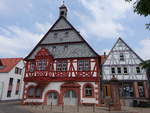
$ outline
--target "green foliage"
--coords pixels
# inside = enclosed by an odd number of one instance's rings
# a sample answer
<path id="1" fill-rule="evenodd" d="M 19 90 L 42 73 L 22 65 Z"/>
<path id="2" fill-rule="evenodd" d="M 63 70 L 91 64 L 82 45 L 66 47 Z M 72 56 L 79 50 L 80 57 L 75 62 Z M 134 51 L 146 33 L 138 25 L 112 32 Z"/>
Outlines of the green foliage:
<path id="1" fill-rule="evenodd" d="M 150 73 L 150 60 L 146 60 L 148 61 L 144 61 L 139 65 L 143 66 L 141 67 L 146 70 L 149 75 Z"/>
<path id="2" fill-rule="evenodd" d="M 150 15 L 150 0 L 136 0 L 134 3 L 134 12 L 140 15 L 142 15 L 146 17 Z M 150 23 L 146 24 L 146 29 L 149 29 L 150 31 Z M 134 1 L 132 0 L 124 0 L 128 2 Z"/>

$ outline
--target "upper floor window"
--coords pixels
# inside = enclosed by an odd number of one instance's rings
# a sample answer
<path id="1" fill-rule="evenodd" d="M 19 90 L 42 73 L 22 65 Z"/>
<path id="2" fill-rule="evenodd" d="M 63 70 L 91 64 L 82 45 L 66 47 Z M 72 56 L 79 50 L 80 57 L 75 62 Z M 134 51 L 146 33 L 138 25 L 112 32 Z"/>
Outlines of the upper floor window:
<path id="1" fill-rule="evenodd" d="M 112 74 L 115 74 L 115 68 L 113 66 L 111 69 Z"/>
<path id="2" fill-rule="evenodd" d="M 124 74 L 127 74 L 128 72 L 128 71 L 127 67 L 122 68 L 124 69 Z"/>
<path id="3" fill-rule="evenodd" d="M 141 73 L 141 71 L 140 67 L 136 67 L 136 70 L 137 74 Z"/>
<path id="4" fill-rule="evenodd" d="M 120 53 L 120 61 L 124 61 L 125 59 L 124 58 L 124 54 L 122 53 Z"/>
<path id="5" fill-rule="evenodd" d="M 67 71 L 67 61 L 58 61 L 57 64 L 57 71 Z"/>
<path id="6" fill-rule="evenodd" d="M 118 74 L 121 74 L 121 67 L 118 67 L 117 70 Z"/>
<path id="7" fill-rule="evenodd" d="M 41 59 L 37 61 L 37 69 L 40 71 L 45 71 L 47 66 L 47 60 L 45 59 Z"/>
<path id="8" fill-rule="evenodd" d="M 15 69 L 15 73 L 18 74 L 20 74 L 21 76 L 22 70 L 23 69 L 16 67 Z"/>
<path id="9" fill-rule="evenodd" d="M 90 61 L 88 60 L 78 60 L 78 71 L 89 71 L 90 69 Z"/>

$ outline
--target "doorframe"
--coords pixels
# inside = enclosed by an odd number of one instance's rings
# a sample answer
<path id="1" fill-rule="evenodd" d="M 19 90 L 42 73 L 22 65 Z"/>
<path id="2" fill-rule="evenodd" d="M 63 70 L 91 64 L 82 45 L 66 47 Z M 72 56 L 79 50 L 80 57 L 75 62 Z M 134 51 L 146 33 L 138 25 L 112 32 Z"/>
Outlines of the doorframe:
<path id="1" fill-rule="evenodd" d="M 63 101 L 64 96 L 65 92 L 71 90 L 75 92 L 77 97 L 77 104 L 81 104 L 80 97 L 81 99 L 80 95 L 81 97 L 80 92 L 80 88 L 81 86 L 77 83 L 71 83 L 73 82 L 69 83 L 71 82 L 67 83 L 69 82 L 62 84 L 61 87 L 61 91 L 60 100 L 61 104 L 64 104 Z"/>
<path id="2" fill-rule="evenodd" d="M 56 93 L 57 95 L 57 105 L 61 104 L 60 103 L 60 95 L 58 91 L 54 90 L 48 90 L 45 95 L 44 98 L 44 104 L 47 105 L 47 100 L 48 102 L 47 98 L 49 93 Z"/>

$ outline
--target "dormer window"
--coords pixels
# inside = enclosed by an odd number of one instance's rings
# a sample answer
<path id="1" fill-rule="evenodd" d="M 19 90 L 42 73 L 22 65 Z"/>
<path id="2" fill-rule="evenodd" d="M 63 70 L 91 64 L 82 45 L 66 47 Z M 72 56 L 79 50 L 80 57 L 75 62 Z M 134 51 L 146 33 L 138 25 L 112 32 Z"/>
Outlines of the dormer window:
<path id="1" fill-rule="evenodd" d="M 120 53 L 120 61 L 124 61 L 124 54 L 122 53 Z"/>
<path id="2" fill-rule="evenodd" d="M 48 49 L 43 48 L 42 47 L 40 51 L 39 49 L 39 51 L 35 57 L 36 59 L 35 58 L 36 62 L 36 67 L 37 71 L 48 71 L 49 70 L 48 67 L 49 69 L 49 64 L 53 62 L 53 56 L 49 53 Z"/>

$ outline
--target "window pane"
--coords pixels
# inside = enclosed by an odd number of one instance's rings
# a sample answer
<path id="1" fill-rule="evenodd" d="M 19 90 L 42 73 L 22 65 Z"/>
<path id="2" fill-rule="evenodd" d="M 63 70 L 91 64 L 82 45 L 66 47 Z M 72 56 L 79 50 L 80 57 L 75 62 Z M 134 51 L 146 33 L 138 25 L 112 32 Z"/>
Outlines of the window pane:
<path id="1" fill-rule="evenodd" d="M 36 97 L 40 97 L 41 95 L 41 90 L 42 89 L 38 88 L 36 90 Z"/>
<path id="2" fill-rule="evenodd" d="M 136 67 L 136 71 L 138 74 L 141 73 L 140 67 Z"/>
<path id="3" fill-rule="evenodd" d="M 122 53 L 120 53 L 120 61 L 124 61 L 124 54 Z"/>
<path id="4" fill-rule="evenodd" d="M 38 61 L 37 64 L 38 68 L 37 66 L 38 70 L 45 71 L 46 69 L 47 64 L 47 60 L 46 59 L 42 59 Z"/>
<path id="5" fill-rule="evenodd" d="M 90 64 L 89 60 L 78 60 L 78 70 L 81 71 L 89 71 L 90 69 Z"/>
<path id="6" fill-rule="evenodd" d="M 115 68 L 113 67 L 111 68 L 112 74 L 115 74 Z"/>
<path id="7" fill-rule="evenodd" d="M 30 88 L 28 92 L 28 96 L 31 97 L 35 96 L 34 95 L 34 88 Z"/>
<path id="8" fill-rule="evenodd" d="M 92 96 L 92 87 L 90 86 L 86 86 L 85 89 L 85 96 Z"/>
<path id="9" fill-rule="evenodd" d="M 121 68 L 119 67 L 117 68 L 118 74 L 121 74 Z"/>
<path id="10" fill-rule="evenodd" d="M 127 67 L 124 67 L 124 74 L 127 74 L 128 72 Z"/>

